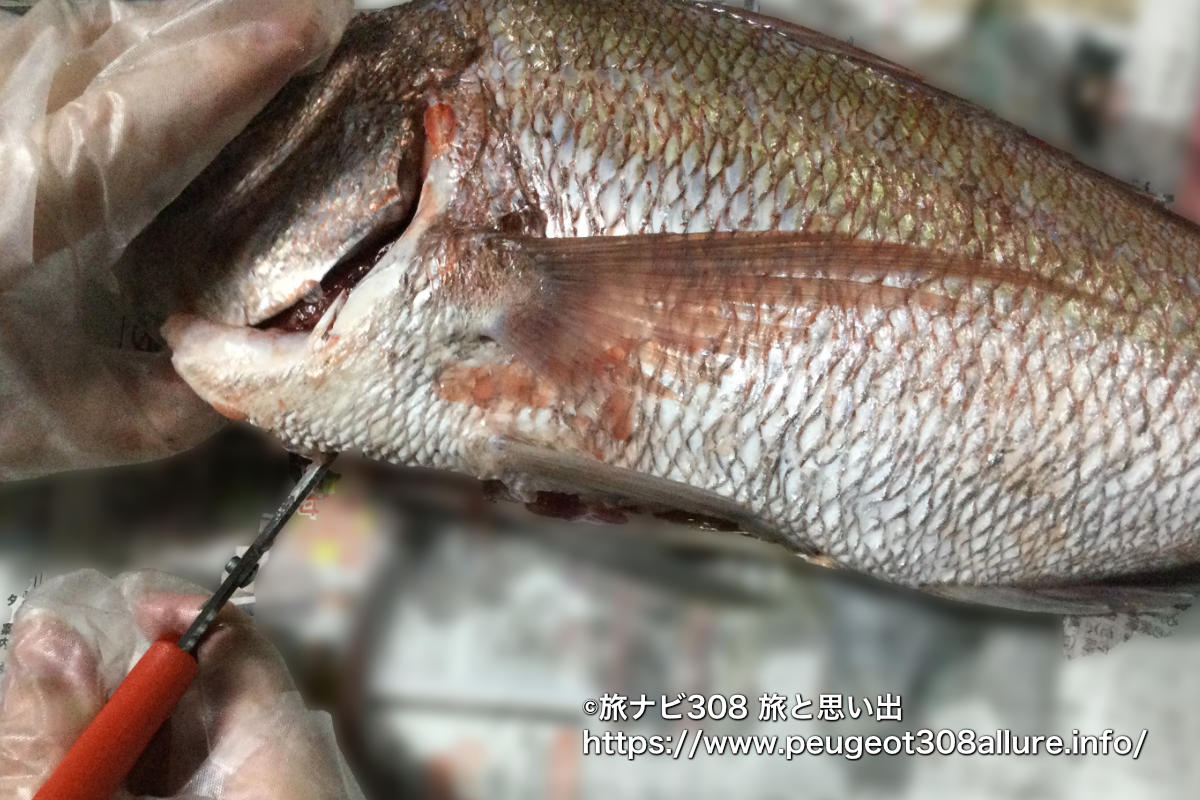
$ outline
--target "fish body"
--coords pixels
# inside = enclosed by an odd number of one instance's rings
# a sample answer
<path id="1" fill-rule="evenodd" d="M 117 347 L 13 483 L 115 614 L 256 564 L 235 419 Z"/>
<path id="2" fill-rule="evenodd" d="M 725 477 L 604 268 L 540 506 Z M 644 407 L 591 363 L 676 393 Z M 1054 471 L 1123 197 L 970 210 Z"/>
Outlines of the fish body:
<path id="1" fill-rule="evenodd" d="M 1200 230 L 1122 183 L 1093 171 L 982 110 L 928 86 L 903 68 L 804 29 L 730 9 L 679 1 L 441 0 L 358 17 L 325 72 L 292 85 L 133 249 L 130 262 L 180 261 L 179 275 L 205 275 L 169 300 L 177 311 L 165 328 L 179 374 L 221 411 L 272 431 L 289 444 L 501 479 L 527 493 L 548 487 L 706 510 L 848 569 L 923 588 L 1085 586 L 1194 563 L 1200 549 Z M 233 196 L 253 210 L 227 237 L 204 228 L 211 244 L 179 246 L 187 218 L 199 222 Z M 314 284 L 365 251 L 379 260 L 348 292 Z M 287 305 L 307 295 L 310 330 L 288 323 Z M 321 120 L 304 110 L 316 95 L 327 101 Z M 309 247 L 302 276 L 288 252 Z M 277 189 L 232 192 L 254 178 Z"/>

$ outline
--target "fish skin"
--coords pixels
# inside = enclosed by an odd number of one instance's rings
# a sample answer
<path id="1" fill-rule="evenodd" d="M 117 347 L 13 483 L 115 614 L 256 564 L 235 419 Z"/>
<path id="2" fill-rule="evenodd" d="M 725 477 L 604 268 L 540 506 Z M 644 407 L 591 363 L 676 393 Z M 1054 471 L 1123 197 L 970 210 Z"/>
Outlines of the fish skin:
<path id="1" fill-rule="evenodd" d="M 1200 373 L 1197 362 L 1200 231 L 1143 196 L 988 114 L 846 45 L 763 18 L 694 3 L 445 0 L 358 18 L 354 26 L 388 25 L 396 50 L 421 48 L 411 29 L 479 45 L 454 80 L 424 84 L 423 102 L 454 112 L 453 140 L 436 142 L 415 216 L 375 269 L 307 334 L 236 327 L 190 315 L 174 316 L 165 327 L 177 370 L 203 397 L 302 449 L 357 450 L 375 458 L 521 482 L 493 458 L 488 443 L 500 436 L 710 492 L 741 506 L 794 548 L 905 585 L 1056 585 L 1175 567 L 1197 561 L 1200 514 Z M 654 335 L 687 305 L 695 330 L 723 316 L 720 297 L 689 289 L 689 264 L 665 261 L 656 275 L 590 256 L 576 274 L 563 262 L 558 285 L 580 324 L 545 300 L 547 274 L 519 245 L 523 237 L 600 237 L 650 263 L 637 241 L 722 231 L 790 231 L 840 241 L 910 248 L 978 265 L 978 276 L 904 269 L 849 280 L 947 298 L 948 308 L 885 299 L 846 303 L 783 291 L 761 270 L 750 283 L 715 269 L 708 284 L 743 300 L 764 292 L 715 346 L 668 346 Z M 606 335 L 630 316 L 642 338 Z M 569 292 L 588 285 L 597 308 Z M 576 372 L 554 371 L 555 359 L 570 361 Z M 583 364 L 592 334 L 597 352 Z"/>

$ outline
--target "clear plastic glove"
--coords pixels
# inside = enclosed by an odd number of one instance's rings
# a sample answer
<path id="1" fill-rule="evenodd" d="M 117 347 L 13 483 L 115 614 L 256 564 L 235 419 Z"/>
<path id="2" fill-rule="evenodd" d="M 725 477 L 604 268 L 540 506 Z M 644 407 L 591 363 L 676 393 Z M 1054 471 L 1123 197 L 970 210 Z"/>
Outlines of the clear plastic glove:
<path id="1" fill-rule="evenodd" d="M 235 799 L 337 800 L 362 797 L 337 748 L 328 715 L 307 710 L 276 652 L 242 612 L 228 606 L 199 650 L 199 674 L 134 771 L 118 799 L 140 796 Z M 183 631 L 206 598 L 193 586 L 160 573 L 133 573 L 113 580 L 89 569 L 48 582 L 25 602 L 14 627 L 9 661 L 0 698 L 0 798 L 30 798 L 151 641 Z"/>
<path id="2" fill-rule="evenodd" d="M 109 268 L 124 248 L 219 152 L 294 74 L 320 66 L 340 37 L 352 11 L 350 0 L 169 0 L 129 3 L 112 0 L 43 0 L 18 20 L 0 11 L 0 410 L 0 479 L 23 478 L 52 471 L 152 459 L 183 449 L 211 433 L 219 425 L 216 416 L 175 376 L 164 353 L 144 352 L 149 341 L 122 299 Z M 170 263 L 164 263 L 161 279 L 170 280 Z"/>

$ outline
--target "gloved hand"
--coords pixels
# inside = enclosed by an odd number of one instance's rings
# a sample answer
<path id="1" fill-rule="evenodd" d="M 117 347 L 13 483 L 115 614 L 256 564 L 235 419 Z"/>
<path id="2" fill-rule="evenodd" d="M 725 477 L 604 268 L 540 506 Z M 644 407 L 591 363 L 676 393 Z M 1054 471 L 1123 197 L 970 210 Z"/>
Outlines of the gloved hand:
<path id="1" fill-rule="evenodd" d="M 281 658 L 242 612 L 228 606 L 199 650 L 199 675 L 126 783 L 120 798 L 139 796 L 235 799 L 337 800 L 362 797 L 337 748 L 327 715 L 307 710 L 285 671 Z M 157 573 L 134 573 L 112 580 L 94 571 L 81 571 L 49 582 L 28 598 L 18 614 L 0 701 L 0 798 L 29 798 L 42 783 L 151 640 L 183 632 L 206 598 L 185 582 Z"/>
<path id="2" fill-rule="evenodd" d="M 217 417 L 175 376 L 164 353 L 143 352 L 149 340 L 122 299 L 109 268 L 124 248 L 215 156 L 295 73 L 319 66 L 336 45 L 352 11 L 350 0 L 170 0 L 130 3 L 113 0 L 43 0 L 18 20 L 0 13 L 0 480 L 161 457 L 191 445 L 216 430 Z M 170 280 L 171 264 L 163 263 L 161 280 Z"/>

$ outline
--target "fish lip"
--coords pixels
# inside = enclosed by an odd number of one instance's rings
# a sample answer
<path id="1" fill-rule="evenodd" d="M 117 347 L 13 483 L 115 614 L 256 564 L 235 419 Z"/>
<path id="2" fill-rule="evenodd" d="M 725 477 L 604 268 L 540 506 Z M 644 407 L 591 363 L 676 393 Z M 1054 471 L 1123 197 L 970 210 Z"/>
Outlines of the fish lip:
<path id="1" fill-rule="evenodd" d="M 281 295 L 273 302 L 259 302 L 253 309 L 249 309 L 245 315 L 245 325 L 256 325 L 260 324 L 302 301 L 310 295 L 320 291 L 321 278 L 303 278 L 295 288 Z M 335 267 L 332 267 L 324 273 L 326 274 Z"/>
<path id="2" fill-rule="evenodd" d="M 223 415 L 235 420 L 248 419 L 261 410 L 261 403 L 256 404 L 256 398 L 271 392 L 272 388 L 284 385 L 291 374 L 305 363 L 310 349 L 308 333 L 265 330 L 219 322 L 187 312 L 170 314 L 159 330 L 172 350 L 171 361 L 175 370 L 196 394 Z"/>
<path id="3" fill-rule="evenodd" d="M 192 322 L 202 318 L 196 315 L 184 312 L 169 314 L 166 320 L 160 327 L 160 333 L 170 349 L 176 352 L 183 344 Z"/>
<path id="4" fill-rule="evenodd" d="M 378 247 L 367 266 L 359 271 L 352 282 L 333 291 L 326 291 L 310 325 L 297 328 L 272 326 L 272 316 L 256 324 L 247 321 L 233 322 L 193 311 L 171 312 L 160 328 L 160 334 L 172 352 L 171 361 L 176 371 L 197 394 L 223 415 L 235 420 L 246 419 L 249 399 L 242 391 L 230 393 L 228 383 L 239 383 L 238 375 L 253 375 L 265 369 L 292 368 L 322 349 L 322 345 L 334 339 L 332 329 L 354 290 L 380 266 L 387 263 L 387 257 L 404 236 L 402 231 Z M 321 285 L 305 279 L 295 293 L 302 298 Z M 348 260 L 343 258 L 327 274 L 331 273 Z M 287 313 L 294 308 L 294 304 L 280 313 Z"/>
<path id="5" fill-rule="evenodd" d="M 179 355 L 199 351 L 201 347 L 212 349 L 214 340 L 220 340 L 222 335 L 237 336 L 237 341 L 262 347 L 274 342 L 284 346 L 290 346 L 302 339 L 309 339 L 308 332 L 294 332 L 274 330 L 260 330 L 247 326 L 232 325 L 187 312 L 178 312 L 169 315 L 160 328 L 160 332 L 173 353 L 173 360 Z"/>

